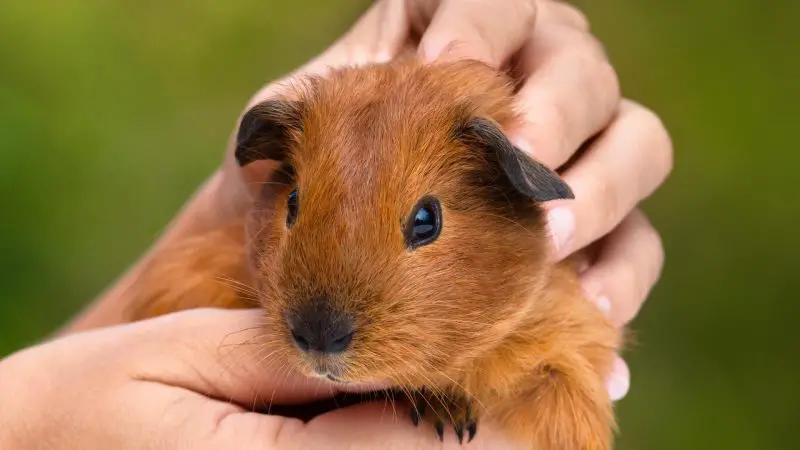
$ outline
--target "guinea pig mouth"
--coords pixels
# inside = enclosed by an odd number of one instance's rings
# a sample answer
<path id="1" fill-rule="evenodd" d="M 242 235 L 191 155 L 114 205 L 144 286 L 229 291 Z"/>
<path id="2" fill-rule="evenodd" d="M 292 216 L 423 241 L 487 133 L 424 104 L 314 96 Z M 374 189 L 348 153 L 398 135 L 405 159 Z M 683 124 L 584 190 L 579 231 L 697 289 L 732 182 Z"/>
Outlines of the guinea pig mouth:
<path id="1" fill-rule="evenodd" d="M 301 364 L 299 368 L 304 375 L 311 378 L 323 379 L 329 382 L 334 383 L 345 389 L 349 392 L 369 392 L 387 389 L 393 384 L 388 380 L 381 379 L 352 377 L 350 373 L 348 373 L 347 366 L 344 362 L 337 360 L 316 360 L 310 361 L 306 359 Z"/>
<path id="2" fill-rule="evenodd" d="M 311 369 L 309 375 L 316 378 L 324 378 L 339 383 L 343 383 L 348 382 L 343 379 L 343 366 L 332 361 L 313 361 L 310 368 Z"/>
<path id="3" fill-rule="evenodd" d="M 325 378 L 333 382 L 338 383 L 345 384 L 349 383 L 348 381 L 340 379 L 329 373 L 325 375 Z"/>

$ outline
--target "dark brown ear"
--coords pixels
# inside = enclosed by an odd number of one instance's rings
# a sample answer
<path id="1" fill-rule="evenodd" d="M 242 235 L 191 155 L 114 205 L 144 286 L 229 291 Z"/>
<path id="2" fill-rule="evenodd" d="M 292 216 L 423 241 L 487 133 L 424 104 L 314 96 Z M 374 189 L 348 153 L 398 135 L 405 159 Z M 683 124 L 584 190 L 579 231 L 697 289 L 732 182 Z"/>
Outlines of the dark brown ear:
<path id="1" fill-rule="evenodd" d="M 573 199 L 574 195 L 571 189 L 556 173 L 534 159 L 512 144 L 498 127 L 489 120 L 482 118 L 473 118 L 468 120 L 462 129 L 462 140 L 489 153 L 496 161 L 513 187 L 522 194 L 538 202 L 543 202 L 560 199 Z"/>
<path id="2" fill-rule="evenodd" d="M 290 145 L 291 133 L 295 131 L 302 131 L 302 120 L 297 103 L 281 100 L 268 100 L 253 107 L 243 115 L 237 134 L 235 153 L 236 160 L 240 166 L 244 166 L 252 162 L 265 159 L 281 161 L 286 157 Z"/>

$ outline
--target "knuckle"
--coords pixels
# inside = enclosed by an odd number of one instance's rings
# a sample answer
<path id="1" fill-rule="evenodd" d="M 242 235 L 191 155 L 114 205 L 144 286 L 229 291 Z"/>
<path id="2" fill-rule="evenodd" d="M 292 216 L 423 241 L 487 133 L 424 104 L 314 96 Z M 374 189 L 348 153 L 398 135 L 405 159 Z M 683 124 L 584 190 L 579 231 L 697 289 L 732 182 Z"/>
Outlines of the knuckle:
<path id="1" fill-rule="evenodd" d="M 607 57 L 600 41 L 590 34 L 569 30 L 570 38 L 564 40 L 561 57 L 563 66 L 569 68 L 586 93 L 586 101 L 594 113 L 589 115 L 595 121 L 601 122 L 592 125 L 598 127 L 602 125 L 606 125 L 610 122 L 615 111 L 619 109 L 621 98 L 620 80 L 617 72 Z"/>
<path id="2" fill-rule="evenodd" d="M 608 87 L 609 96 L 615 99 L 614 103 L 618 106 L 621 95 L 621 88 L 618 73 L 611 63 L 607 60 L 603 60 L 600 64 L 597 76 L 602 85 Z"/>
<path id="3" fill-rule="evenodd" d="M 586 32 L 590 31 L 591 25 L 587 15 L 582 11 L 577 8 L 567 4 L 567 9 L 572 17 L 571 22 L 575 27 Z"/>
<path id="4" fill-rule="evenodd" d="M 570 125 L 570 109 L 556 94 L 542 93 L 531 101 L 527 101 L 521 105 L 525 122 L 524 130 L 534 144 L 534 150 L 562 153 L 568 144 L 567 140 L 569 135 Z"/>
<path id="5" fill-rule="evenodd" d="M 601 78 L 604 85 L 618 85 L 618 76 L 616 71 L 611 64 L 602 43 L 596 38 L 590 34 L 579 32 L 572 32 L 572 42 L 568 45 L 564 45 L 564 51 L 569 52 L 568 57 L 581 67 L 582 72 L 593 78 Z"/>
<path id="6" fill-rule="evenodd" d="M 551 106 L 547 108 L 546 116 L 549 120 L 548 121 L 551 128 L 550 132 L 559 136 L 566 135 L 569 130 L 570 114 L 566 106 L 561 102 L 555 101 L 558 99 L 554 99 L 550 103 Z"/>
<path id="7" fill-rule="evenodd" d="M 660 125 L 658 129 L 654 130 L 656 142 L 655 148 L 658 159 L 658 166 L 661 170 L 662 174 L 662 180 L 666 178 L 672 171 L 674 167 L 674 149 L 672 139 L 668 131 L 659 118 L 658 120 Z"/>
<path id="8" fill-rule="evenodd" d="M 616 305 L 617 311 L 617 315 L 625 324 L 634 318 L 638 312 L 639 306 L 643 301 L 646 294 L 641 287 L 642 283 L 638 272 L 633 264 L 626 262 L 620 264 L 617 268 L 617 272 L 615 275 L 620 286 L 620 291 L 621 297 Z"/>
<path id="9" fill-rule="evenodd" d="M 621 200 L 612 180 L 606 177 L 602 177 L 597 179 L 593 187 L 595 195 L 594 204 L 601 206 L 598 212 L 598 220 L 594 221 L 599 229 L 598 237 L 610 231 L 621 219 Z"/>
<path id="10" fill-rule="evenodd" d="M 661 275 L 664 259 L 664 252 L 663 243 L 660 235 L 643 212 L 636 208 L 622 226 L 629 228 L 629 239 L 634 239 L 639 257 L 617 262 L 614 275 L 619 287 L 620 302 L 617 315 L 624 324 L 633 320 Z"/>
<path id="11" fill-rule="evenodd" d="M 579 41 L 575 47 L 577 52 L 579 51 L 592 61 L 595 62 L 607 62 L 608 60 L 605 48 L 601 41 L 591 34 L 587 33 L 578 32 L 576 37 Z"/>
<path id="12" fill-rule="evenodd" d="M 661 275 L 665 259 L 665 252 L 663 240 L 660 234 L 643 212 L 637 210 L 636 212 L 641 224 L 642 244 L 651 259 L 650 266 L 652 268 L 650 276 L 647 280 L 647 291 L 654 285 Z"/>
<path id="13" fill-rule="evenodd" d="M 650 134 L 655 133 L 667 137 L 666 129 L 660 117 L 651 109 L 640 104 L 631 102 L 631 106 L 628 113 L 629 120 L 635 123 L 636 128 L 645 129 Z"/>
<path id="14" fill-rule="evenodd" d="M 629 127 L 646 136 L 650 144 L 649 146 L 655 159 L 653 167 L 657 168 L 659 175 L 659 181 L 662 181 L 672 172 L 674 164 L 674 151 L 672 139 L 662 119 L 652 110 L 639 104 L 634 103 L 629 113 Z"/>
<path id="15" fill-rule="evenodd" d="M 553 10 L 554 15 L 558 17 L 560 21 L 570 26 L 582 31 L 587 32 L 590 30 L 590 22 L 586 14 L 576 7 L 562 0 L 557 0 L 555 1 L 547 2 L 548 7 Z"/>
<path id="16" fill-rule="evenodd" d="M 537 0 L 522 0 L 518 2 L 517 1 L 519 10 L 518 12 L 523 19 L 526 29 L 530 29 L 534 26 L 537 12 Z"/>
<path id="17" fill-rule="evenodd" d="M 654 228 L 651 228 L 652 232 L 651 240 L 652 238 L 653 257 L 655 261 L 652 278 L 652 285 L 654 285 L 661 277 L 665 261 L 665 249 L 662 237 Z"/>
<path id="18" fill-rule="evenodd" d="M 615 99 L 614 104 L 618 105 L 620 100 L 621 94 L 620 82 L 618 74 L 608 57 L 604 46 L 598 39 L 591 35 L 586 34 L 584 38 L 585 42 L 587 56 L 594 65 L 594 71 L 591 76 L 596 79 L 599 85 L 603 87 L 602 92 L 607 92 L 609 96 Z"/>

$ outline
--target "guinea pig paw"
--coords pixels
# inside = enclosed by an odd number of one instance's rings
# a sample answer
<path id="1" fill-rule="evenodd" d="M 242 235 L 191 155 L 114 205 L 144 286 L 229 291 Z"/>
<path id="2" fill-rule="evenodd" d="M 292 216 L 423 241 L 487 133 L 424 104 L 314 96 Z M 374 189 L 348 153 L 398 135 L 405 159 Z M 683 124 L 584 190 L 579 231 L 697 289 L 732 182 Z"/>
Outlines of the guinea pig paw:
<path id="1" fill-rule="evenodd" d="M 433 426 L 440 441 L 444 441 L 444 434 L 445 422 L 453 427 L 458 443 L 463 445 L 466 432 L 467 444 L 473 440 L 477 432 L 478 419 L 475 413 L 470 397 L 458 392 L 449 392 L 435 393 L 429 390 L 420 390 L 415 393 L 412 400 L 411 419 L 416 427 L 422 418 Z"/>

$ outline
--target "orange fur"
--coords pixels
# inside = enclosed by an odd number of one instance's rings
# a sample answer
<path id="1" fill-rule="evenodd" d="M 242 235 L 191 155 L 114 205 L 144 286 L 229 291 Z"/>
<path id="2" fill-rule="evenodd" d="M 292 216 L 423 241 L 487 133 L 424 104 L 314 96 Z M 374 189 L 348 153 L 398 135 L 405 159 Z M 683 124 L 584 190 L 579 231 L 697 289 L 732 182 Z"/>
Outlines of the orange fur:
<path id="1" fill-rule="evenodd" d="M 134 289 L 134 298 L 126 312 L 131 320 L 153 317 L 177 311 L 201 307 L 242 308 L 257 306 L 258 300 L 254 291 L 245 282 L 248 278 L 247 267 L 243 264 L 244 252 L 244 229 L 238 220 L 222 228 L 184 239 L 154 255 Z"/>
<path id="2" fill-rule="evenodd" d="M 344 69 L 292 86 L 283 97 L 297 107 L 285 114 L 298 122 L 288 129 L 286 162 L 292 174 L 277 172 L 263 185 L 252 212 L 228 227 L 190 238 L 161 253 L 144 272 L 131 313 L 131 320 L 202 306 L 245 307 L 255 292 L 265 312 L 267 335 L 284 344 L 289 363 L 312 376 L 321 363 L 335 370 L 338 379 L 355 383 L 389 379 L 416 398 L 414 408 L 426 407 L 462 429 L 471 421 L 488 416 L 527 448 L 542 450 L 610 450 L 615 420 L 603 380 L 622 341 L 620 332 L 582 295 L 573 269 L 565 263 L 549 264 L 549 243 L 541 206 L 522 197 L 501 180 L 487 155 L 452 137 L 454 123 L 479 116 L 507 126 L 515 121 L 509 80 L 480 63 L 466 62 L 427 66 L 408 60 L 361 68 Z M 338 357 L 315 358 L 293 347 L 284 314 L 323 291 L 339 307 L 356 315 L 358 327 L 350 349 Z M 436 243 L 409 252 L 403 242 L 402 225 L 420 196 L 431 194 L 442 201 L 444 228 Z M 287 194 L 295 187 L 301 193 L 298 219 L 290 232 L 285 227 Z"/>

